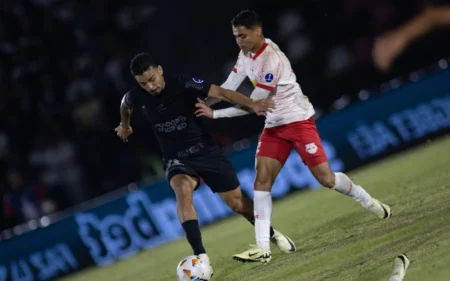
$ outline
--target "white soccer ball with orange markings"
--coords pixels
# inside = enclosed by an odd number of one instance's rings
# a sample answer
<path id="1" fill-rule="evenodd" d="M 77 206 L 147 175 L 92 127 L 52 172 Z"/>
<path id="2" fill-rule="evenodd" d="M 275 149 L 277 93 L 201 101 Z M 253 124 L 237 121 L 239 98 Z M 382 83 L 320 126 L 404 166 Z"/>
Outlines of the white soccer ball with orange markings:
<path id="1" fill-rule="evenodd" d="M 209 263 L 203 261 L 199 256 L 193 255 L 194 256 L 189 256 L 181 260 L 177 267 L 177 276 L 179 281 L 209 281 L 211 278 L 211 268 Z"/>

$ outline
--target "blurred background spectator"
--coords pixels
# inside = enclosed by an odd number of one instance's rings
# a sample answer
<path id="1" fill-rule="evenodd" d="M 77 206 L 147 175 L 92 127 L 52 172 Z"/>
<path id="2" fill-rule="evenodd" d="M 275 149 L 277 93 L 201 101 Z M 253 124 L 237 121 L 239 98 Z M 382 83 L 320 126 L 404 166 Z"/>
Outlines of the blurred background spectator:
<path id="1" fill-rule="evenodd" d="M 381 0 L 321 0 L 296 3 L 270 2 L 264 7 L 260 2 L 244 0 L 199 2 L 196 6 L 188 1 L 154 1 L 132 0 L 128 1 L 28 0 L 2 0 L 0 6 L 0 155 L 2 207 L 3 229 L 57 210 L 62 210 L 135 181 L 149 182 L 164 176 L 161 165 L 159 147 L 150 128 L 138 111 L 133 118 L 134 134 L 127 145 L 120 142 L 113 131 L 119 120 L 118 106 L 123 95 L 135 83 L 128 70 L 129 60 L 138 52 L 147 51 L 153 53 L 169 72 L 183 72 L 220 84 L 231 71 L 239 51 L 231 32 L 230 20 L 240 9 L 256 9 L 263 16 L 265 35 L 278 43 L 290 59 L 302 88 L 316 107 L 318 117 L 325 112 L 342 108 L 354 101 L 367 98 L 360 90 L 376 88 L 383 82 L 431 64 L 450 55 L 450 33 L 448 29 L 435 31 L 409 44 L 412 39 L 395 50 L 397 44 L 386 38 L 401 36 L 395 28 L 401 25 L 401 30 L 423 14 L 426 5 L 448 3 L 448 1 L 431 2 L 418 0 L 399 1 Z M 263 127 L 263 119 L 255 116 L 246 116 L 233 123 L 229 120 L 205 121 L 217 140 L 229 151 L 237 148 L 233 145 L 238 139 L 254 137 Z M 372 60 L 374 39 L 391 30 L 395 30 L 379 39 L 375 54 L 376 64 L 383 70 L 390 69 L 387 73 L 379 71 Z M 250 83 L 245 83 L 239 90 L 248 94 L 251 89 Z M 408 51 L 398 55 L 408 45 Z M 218 107 L 228 106 L 222 103 Z"/>
<path id="2" fill-rule="evenodd" d="M 450 25 L 450 5 L 444 5 L 442 6 L 426 6 L 424 10 L 416 16 L 402 25 L 389 32 L 385 33 L 376 40 L 373 53 L 375 63 L 380 70 L 384 71 L 388 71 L 395 60 L 406 49 L 419 38 L 428 34 L 438 28 L 445 27 Z"/>
<path id="3" fill-rule="evenodd" d="M 8 171 L 7 178 L 8 190 L 6 191 L 2 205 L 5 219 L 5 223 L 4 227 L 9 227 L 26 222 L 33 219 L 36 219 L 44 215 L 47 215 L 57 210 L 58 206 L 63 206 L 67 205 L 67 198 L 62 194 L 55 193 L 53 194 L 44 186 L 24 178 L 22 173 L 17 170 Z"/>

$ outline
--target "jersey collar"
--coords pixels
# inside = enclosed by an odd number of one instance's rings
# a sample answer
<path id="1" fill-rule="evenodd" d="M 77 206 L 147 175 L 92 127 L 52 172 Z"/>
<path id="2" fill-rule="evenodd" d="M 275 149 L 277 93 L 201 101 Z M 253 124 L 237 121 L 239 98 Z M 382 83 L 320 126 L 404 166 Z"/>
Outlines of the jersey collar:
<path id="1" fill-rule="evenodd" d="M 260 49 L 253 55 L 250 53 L 250 58 L 253 58 L 251 59 L 256 60 L 258 56 L 260 56 L 263 51 L 265 50 L 268 45 L 267 41 L 266 43 L 265 41 L 264 43 Z"/>

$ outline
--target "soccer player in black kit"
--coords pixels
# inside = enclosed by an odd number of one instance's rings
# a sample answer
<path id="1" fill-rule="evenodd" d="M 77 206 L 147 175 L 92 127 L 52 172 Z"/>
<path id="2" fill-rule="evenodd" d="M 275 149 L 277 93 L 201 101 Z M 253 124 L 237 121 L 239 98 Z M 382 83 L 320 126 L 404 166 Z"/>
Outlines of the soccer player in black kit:
<path id="1" fill-rule="evenodd" d="M 115 130 L 120 138 L 126 142 L 132 131 L 130 124 L 130 118 L 134 108 L 141 108 L 148 119 L 157 138 L 163 153 L 163 161 L 167 179 L 176 196 L 178 216 L 194 254 L 210 264 L 209 259 L 203 246 L 196 212 L 193 203 L 193 192 L 199 185 L 199 179 L 202 178 L 212 191 L 218 193 L 231 209 L 245 217 L 249 222 L 254 223 L 253 204 L 252 200 L 242 195 L 239 181 L 229 161 L 225 156 L 221 148 L 215 143 L 202 124 L 200 119 L 195 116 L 195 103 L 208 97 L 212 97 L 246 107 L 261 115 L 273 108 L 273 103 L 270 99 L 258 100 L 253 100 L 237 92 L 225 89 L 202 80 L 182 75 L 164 77 L 161 65 L 157 64 L 148 53 L 140 53 L 131 60 L 130 69 L 139 86 L 126 93 L 122 100 L 120 109 L 121 123 Z M 295 247 L 291 239 L 271 228 L 271 241 L 277 245 L 283 252 L 288 253 L 295 251 Z"/>

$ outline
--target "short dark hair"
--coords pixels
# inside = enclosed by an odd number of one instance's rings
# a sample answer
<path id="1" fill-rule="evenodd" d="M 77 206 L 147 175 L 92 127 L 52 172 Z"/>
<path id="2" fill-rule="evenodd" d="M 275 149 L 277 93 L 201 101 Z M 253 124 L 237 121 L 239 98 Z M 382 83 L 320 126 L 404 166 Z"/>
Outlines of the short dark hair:
<path id="1" fill-rule="evenodd" d="M 253 27 L 258 26 L 262 27 L 262 21 L 258 13 L 252 10 L 244 10 L 240 12 L 231 20 L 232 26 L 243 26 L 249 29 Z"/>
<path id="2" fill-rule="evenodd" d="M 157 67 L 158 65 L 149 53 L 138 53 L 131 61 L 130 66 L 130 70 L 133 76 L 141 75 L 145 72 L 151 67 Z"/>

